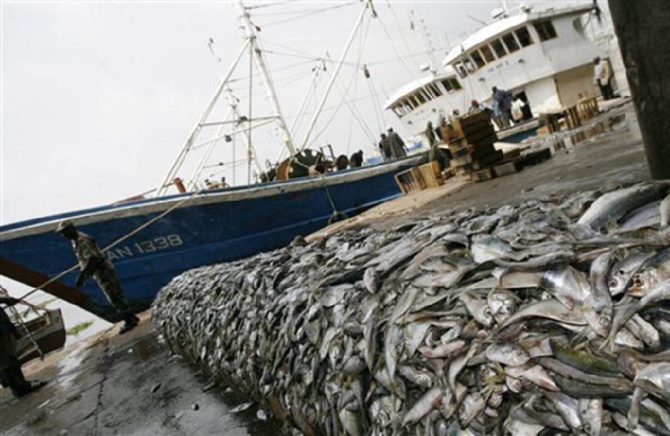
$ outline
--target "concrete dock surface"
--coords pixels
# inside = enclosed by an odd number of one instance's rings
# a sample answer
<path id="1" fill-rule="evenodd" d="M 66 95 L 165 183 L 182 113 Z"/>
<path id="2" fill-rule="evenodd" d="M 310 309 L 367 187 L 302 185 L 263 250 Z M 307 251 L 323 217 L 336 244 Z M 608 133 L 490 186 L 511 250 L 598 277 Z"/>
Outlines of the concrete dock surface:
<path id="1" fill-rule="evenodd" d="M 119 325 L 88 340 L 73 344 L 41 361 L 37 360 L 23 366 L 27 378 L 49 381 L 45 387 L 19 400 L 15 399 L 8 389 L 0 389 L 0 434 L 15 435 L 143 435 L 147 434 L 160 435 L 269 435 L 278 433 L 282 424 L 269 418 L 230 388 L 220 388 L 177 356 L 171 356 L 166 344 L 153 328 L 148 312 L 141 315 L 141 325 L 125 335 L 118 335 Z M 384 204 L 361 215 L 336 224 L 310 237 L 318 237 L 349 227 L 364 226 L 390 228 L 406 220 L 428 215 L 451 208 L 464 208 L 478 206 L 498 206 L 544 196 L 650 179 L 640 135 L 632 105 L 628 103 L 622 106 L 614 107 L 600 117 L 612 128 L 569 149 L 558 149 L 553 158 L 514 174 L 479 183 L 466 183 L 454 177 L 441 187 L 419 191 Z"/>

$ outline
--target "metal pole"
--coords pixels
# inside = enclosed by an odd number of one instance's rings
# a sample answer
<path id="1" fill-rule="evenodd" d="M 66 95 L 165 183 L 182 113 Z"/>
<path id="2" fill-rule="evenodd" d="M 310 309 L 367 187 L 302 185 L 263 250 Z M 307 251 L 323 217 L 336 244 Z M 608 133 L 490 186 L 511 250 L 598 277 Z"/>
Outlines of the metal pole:
<path id="1" fill-rule="evenodd" d="M 249 45 L 249 41 L 246 40 L 240 52 L 227 73 L 222 80 L 217 90 L 196 126 L 190 135 L 185 145 L 180 152 L 163 182 L 157 189 L 156 196 L 160 196 L 164 194 L 167 189 L 171 184 L 178 170 L 193 144 L 201 128 L 201 124 L 204 123 L 209 116 L 228 81 L 232 75 L 237 65 L 245 52 L 248 45 Z"/>
<path id="2" fill-rule="evenodd" d="M 260 74 L 262 80 L 270 102 L 277 118 L 277 123 L 283 138 L 285 145 L 289 150 L 292 156 L 295 155 L 295 151 L 292 139 L 281 110 L 272 82 L 263 57 L 263 52 L 258 41 L 256 33 L 256 26 L 251 23 L 250 16 L 244 5 L 242 0 L 238 0 L 238 5 L 240 12 L 240 17 L 248 39 L 251 49 L 252 57 Z"/>

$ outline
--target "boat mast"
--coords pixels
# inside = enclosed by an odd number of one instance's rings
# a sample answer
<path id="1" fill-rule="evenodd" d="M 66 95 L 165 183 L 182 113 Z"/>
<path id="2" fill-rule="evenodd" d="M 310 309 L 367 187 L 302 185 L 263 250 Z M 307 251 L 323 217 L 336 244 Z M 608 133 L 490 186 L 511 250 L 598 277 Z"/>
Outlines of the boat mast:
<path id="1" fill-rule="evenodd" d="M 325 92 L 323 97 L 314 115 L 300 147 L 301 150 L 306 147 L 310 136 L 316 124 L 318 118 L 325 104 L 329 94 L 341 69 L 349 49 L 353 42 L 354 38 L 362 23 L 367 9 L 369 8 L 372 12 L 372 16 L 376 18 L 376 13 L 372 4 L 372 0 L 364 0 L 364 4 L 360 14 L 352 32 L 346 44 L 342 54 Z"/>
<path id="2" fill-rule="evenodd" d="M 276 118 L 276 122 L 283 137 L 284 144 L 290 152 L 293 157 L 295 154 L 295 149 L 287 126 L 283 117 L 273 85 L 263 57 L 263 52 L 259 44 L 256 32 L 256 26 L 251 22 L 249 13 L 243 3 L 243 0 L 238 0 L 238 5 L 240 12 L 240 18 L 244 27 L 248 43 L 257 69 L 258 69 Z"/>
<path id="3" fill-rule="evenodd" d="M 177 171 L 182 164 L 186 156 L 194 144 L 195 140 L 216 104 L 220 96 L 227 84 L 234 71 L 246 50 L 249 44 L 247 40 L 240 51 L 240 52 L 227 73 L 223 78 L 215 94 L 195 127 L 189 137 L 185 145 L 179 153 L 166 177 L 156 191 L 156 196 L 164 195 L 167 189 L 172 183 Z"/>

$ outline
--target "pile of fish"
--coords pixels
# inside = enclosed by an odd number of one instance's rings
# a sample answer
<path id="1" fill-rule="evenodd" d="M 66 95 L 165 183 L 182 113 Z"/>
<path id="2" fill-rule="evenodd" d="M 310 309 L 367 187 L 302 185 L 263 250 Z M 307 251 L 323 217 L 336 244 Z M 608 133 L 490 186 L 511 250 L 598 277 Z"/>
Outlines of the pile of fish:
<path id="1" fill-rule="evenodd" d="M 669 201 L 670 183 L 656 181 L 602 192 L 597 190 L 543 198 L 498 208 L 458 210 L 407 222 L 389 231 L 368 228 L 344 231 L 310 242 L 298 238 L 288 247 L 237 262 L 193 269 L 173 279 L 160 293 L 153 307 L 153 321 L 173 351 L 186 357 L 222 384 L 231 384 L 286 422 L 286 431 L 328 435 L 430 434 L 657 434 L 670 435 L 670 261 Z"/>

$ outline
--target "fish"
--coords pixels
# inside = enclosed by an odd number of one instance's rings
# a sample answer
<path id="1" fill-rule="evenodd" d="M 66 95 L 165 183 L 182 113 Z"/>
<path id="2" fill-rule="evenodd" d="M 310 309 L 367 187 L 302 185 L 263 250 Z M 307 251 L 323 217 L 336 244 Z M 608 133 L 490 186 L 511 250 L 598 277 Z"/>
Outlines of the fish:
<path id="1" fill-rule="evenodd" d="M 670 231 L 655 224 L 632 231 L 655 214 L 653 202 L 660 200 L 670 184 L 654 182 L 625 187 L 543 196 L 495 208 L 450 208 L 424 216 L 407 216 L 392 223 L 341 229 L 315 241 L 306 240 L 239 261 L 206 266 L 183 272 L 160 291 L 152 308 L 152 321 L 170 350 L 254 400 L 264 413 L 275 412 L 287 432 L 332 435 L 433 434 L 548 434 L 554 432 L 595 435 L 638 433 L 670 434 L 668 375 L 670 332 L 669 315 L 670 279 L 667 275 Z M 654 200 L 631 198 L 631 192 L 648 192 Z"/>
<path id="2" fill-rule="evenodd" d="M 606 193 L 597 198 L 581 216 L 576 223 L 590 226 L 593 230 L 601 230 L 607 225 L 611 223 L 615 223 L 627 213 L 645 204 L 658 200 L 666 195 L 668 187 L 667 183 L 659 182 L 661 183 L 648 183 L 640 184 Z"/>
<path id="3" fill-rule="evenodd" d="M 521 347 L 515 344 L 507 343 L 505 344 L 491 344 L 486 350 L 486 356 L 489 361 L 499 363 L 510 366 L 522 366 L 530 360 L 529 354 Z"/>
<path id="4" fill-rule="evenodd" d="M 616 296 L 625 292 L 635 272 L 650 258 L 657 253 L 653 250 L 642 250 L 625 257 L 620 261 L 614 264 L 608 275 L 608 286 L 611 296 Z"/>
<path id="5" fill-rule="evenodd" d="M 443 388 L 433 387 L 422 396 L 408 411 L 404 416 L 402 420 L 402 425 L 405 426 L 411 423 L 418 421 L 431 411 L 435 407 L 441 404 L 444 393 Z"/>
<path id="6" fill-rule="evenodd" d="M 635 296 L 642 296 L 646 294 L 662 281 L 670 279 L 670 248 L 659 251 L 660 252 L 645 261 L 635 273 L 632 278 L 629 286 L 626 291 L 627 294 Z"/>

